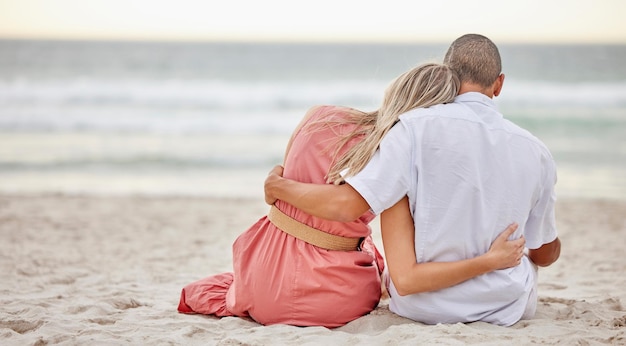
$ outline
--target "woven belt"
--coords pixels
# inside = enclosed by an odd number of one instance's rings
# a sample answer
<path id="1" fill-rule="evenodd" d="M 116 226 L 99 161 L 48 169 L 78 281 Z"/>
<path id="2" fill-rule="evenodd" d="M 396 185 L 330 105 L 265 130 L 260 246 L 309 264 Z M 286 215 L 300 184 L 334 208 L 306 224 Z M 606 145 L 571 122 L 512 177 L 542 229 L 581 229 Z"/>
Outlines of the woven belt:
<path id="1" fill-rule="evenodd" d="M 327 250 L 346 251 L 353 251 L 358 250 L 362 238 L 353 238 L 333 235 L 311 227 L 296 220 L 285 214 L 273 205 L 268 214 L 268 219 L 278 228 L 284 232 L 294 237 L 304 241 L 310 244 Z"/>

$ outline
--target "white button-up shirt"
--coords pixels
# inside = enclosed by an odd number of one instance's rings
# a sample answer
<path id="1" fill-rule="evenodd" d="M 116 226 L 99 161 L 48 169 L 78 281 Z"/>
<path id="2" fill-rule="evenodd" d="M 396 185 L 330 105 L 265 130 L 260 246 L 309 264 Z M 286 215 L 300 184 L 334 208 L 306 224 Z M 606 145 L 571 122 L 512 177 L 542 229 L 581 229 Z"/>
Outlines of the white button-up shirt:
<path id="1" fill-rule="evenodd" d="M 530 133 L 507 120 L 498 112 L 492 99 L 480 93 L 471 92 L 459 95 L 453 103 L 406 112 L 383 140 L 379 149 L 368 165 L 357 175 L 345 180 L 365 198 L 376 215 L 393 205 L 407 194 L 415 226 L 415 249 L 418 263 L 453 261 L 471 258 L 486 253 L 497 236 L 513 221 L 520 225 L 512 239 L 524 234 L 527 248 L 535 249 L 554 240 L 557 236 L 554 213 L 556 170 L 552 156 L 544 144 Z M 397 314 L 426 323 L 446 323 L 484 321 L 502 325 L 511 325 L 520 319 L 527 305 L 530 292 L 535 284 L 534 267 L 525 256 L 521 264 L 513 268 L 491 272 L 446 289 L 400 297 L 391 284 L 390 291 L 390 309 Z"/>

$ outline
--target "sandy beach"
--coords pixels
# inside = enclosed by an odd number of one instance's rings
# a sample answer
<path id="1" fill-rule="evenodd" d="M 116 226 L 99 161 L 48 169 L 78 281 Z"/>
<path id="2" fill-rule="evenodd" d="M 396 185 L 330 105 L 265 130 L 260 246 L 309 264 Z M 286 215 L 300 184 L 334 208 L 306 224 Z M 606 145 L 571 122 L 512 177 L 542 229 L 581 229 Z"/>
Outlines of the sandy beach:
<path id="1" fill-rule="evenodd" d="M 284 325 L 262 326 L 251 320 L 179 314 L 176 310 L 181 287 L 204 276 L 231 270 L 231 244 L 238 235 L 268 210 L 261 199 L 230 199 L 177 197 L 30 195 L 0 195 L 0 345 L 44 345 L 48 344 L 85 345 L 145 344 L 206 345 L 408 345 L 429 344 L 452 345 L 556 344 L 567 345 L 626 345 L 626 258 L 624 254 L 626 231 L 626 200 L 561 199 L 557 205 L 557 219 L 563 246 L 561 259 L 551 267 L 540 270 L 538 311 L 534 319 L 522 321 L 509 328 L 482 323 L 439 325 L 430 326 L 396 316 L 388 310 L 388 301 L 383 300 L 373 312 L 337 329 L 314 327 L 304 328 Z M 381 243 L 376 219 L 373 226 L 376 242 Z"/>

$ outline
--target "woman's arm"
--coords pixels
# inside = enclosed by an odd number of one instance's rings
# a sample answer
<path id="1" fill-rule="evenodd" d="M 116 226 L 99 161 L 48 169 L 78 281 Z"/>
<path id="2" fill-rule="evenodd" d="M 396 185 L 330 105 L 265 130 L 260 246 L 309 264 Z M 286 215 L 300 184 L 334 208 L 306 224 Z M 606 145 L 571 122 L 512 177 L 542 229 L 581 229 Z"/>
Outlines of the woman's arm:
<path id="1" fill-rule="evenodd" d="M 390 276 L 399 295 L 405 295 L 432 291 L 452 286 L 485 273 L 514 266 L 519 264 L 523 255 L 525 240 L 521 238 L 512 241 L 506 240 L 517 228 L 516 224 L 511 225 L 497 237 L 490 249 L 486 254 L 470 259 L 451 262 L 436 262 L 416 263 L 414 228 L 413 220 L 409 209 L 408 198 L 404 197 L 398 203 L 381 214 L 381 229 L 384 249 Z"/>

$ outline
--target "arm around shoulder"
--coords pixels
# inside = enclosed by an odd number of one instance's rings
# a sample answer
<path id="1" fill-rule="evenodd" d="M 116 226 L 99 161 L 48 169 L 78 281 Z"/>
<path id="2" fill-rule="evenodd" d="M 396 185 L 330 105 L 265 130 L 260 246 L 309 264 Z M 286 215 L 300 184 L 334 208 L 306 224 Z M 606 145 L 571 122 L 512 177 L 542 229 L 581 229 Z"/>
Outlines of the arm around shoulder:
<path id="1" fill-rule="evenodd" d="M 266 203 L 271 205 L 277 200 L 281 200 L 311 215 L 325 219 L 343 222 L 350 222 L 355 220 L 363 214 L 369 209 L 369 205 L 357 191 L 348 184 L 338 185 L 304 183 L 288 179 L 282 177 L 282 167 L 277 166 L 270 173 L 266 179 L 264 187 Z"/>

